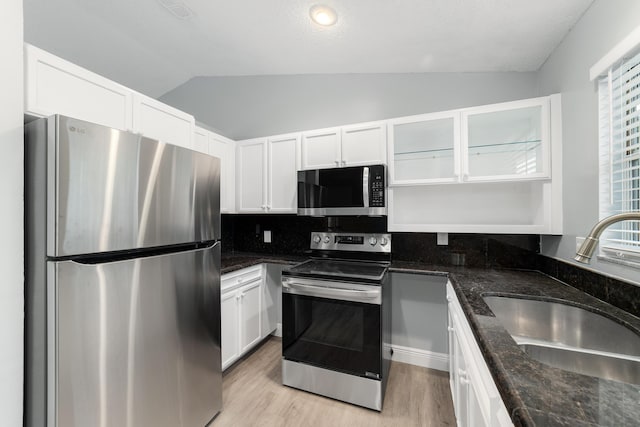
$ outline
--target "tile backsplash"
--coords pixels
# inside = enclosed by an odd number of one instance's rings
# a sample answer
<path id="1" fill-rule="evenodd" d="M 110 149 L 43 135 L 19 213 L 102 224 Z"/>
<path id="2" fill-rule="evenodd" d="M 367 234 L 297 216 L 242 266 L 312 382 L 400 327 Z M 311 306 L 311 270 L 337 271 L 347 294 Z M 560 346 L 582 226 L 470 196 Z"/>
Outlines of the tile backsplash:
<path id="1" fill-rule="evenodd" d="M 597 298 L 607 302 L 636 316 L 640 317 L 640 287 L 631 283 L 603 275 L 593 271 L 582 268 L 579 266 L 545 256 L 539 255 L 536 269 Z"/>
<path id="2" fill-rule="evenodd" d="M 273 254 L 288 254 L 301 255 L 308 251 L 310 236 L 313 231 L 386 232 L 386 218 L 354 217 L 307 217 L 292 215 L 222 215 L 223 239 L 223 252 L 247 252 Z M 392 233 L 392 243 L 393 259 L 405 261 L 414 261 L 447 266 L 461 264 L 472 267 L 500 267 L 533 268 L 536 264 L 535 254 L 539 248 L 539 235 L 494 235 L 472 234 L 450 234 L 447 246 L 437 246 L 436 233 Z M 272 243 L 263 243 L 263 230 L 271 230 Z"/>
<path id="3" fill-rule="evenodd" d="M 448 234 L 448 245 L 437 245 L 437 235 L 433 233 L 392 233 L 393 260 L 411 261 L 443 266 L 458 265 L 486 268 L 512 268 L 537 270 L 542 272 L 635 315 L 640 317 L 640 286 L 602 275 L 573 264 L 539 255 L 539 235 Z M 260 253 L 278 255 L 304 255 L 308 251 L 311 232 L 317 231 L 372 232 L 386 232 L 386 218 L 350 217 L 307 217 L 292 215 L 226 215 L 222 216 L 222 250 L 227 253 L 238 252 Z M 271 231 L 272 243 L 263 243 L 264 230 Z"/>

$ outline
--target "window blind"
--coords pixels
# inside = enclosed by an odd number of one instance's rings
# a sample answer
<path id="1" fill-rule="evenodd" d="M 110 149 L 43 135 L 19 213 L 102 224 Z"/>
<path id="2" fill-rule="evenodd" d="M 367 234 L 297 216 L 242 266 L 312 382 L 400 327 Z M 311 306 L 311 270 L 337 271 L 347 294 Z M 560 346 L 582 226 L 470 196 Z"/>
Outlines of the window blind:
<path id="1" fill-rule="evenodd" d="M 600 79 L 599 84 L 600 193 L 600 219 L 619 212 L 640 211 L 640 52 L 630 58 L 624 60 L 612 67 L 607 75 Z M 623 221 L 610 226 L 599 240 L 603 255 L 640 262 L 640 221 Z"/>

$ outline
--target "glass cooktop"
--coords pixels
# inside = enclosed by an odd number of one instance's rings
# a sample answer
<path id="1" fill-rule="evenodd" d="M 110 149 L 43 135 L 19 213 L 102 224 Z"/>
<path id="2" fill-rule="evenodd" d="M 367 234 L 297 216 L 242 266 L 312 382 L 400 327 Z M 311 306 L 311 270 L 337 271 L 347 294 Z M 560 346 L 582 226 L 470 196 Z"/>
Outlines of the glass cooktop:
<path id="1" fill-rule="evenodd" d="M 382 281 L 387 269 L 387 265 L 382 263 L 369 262 L 363 261 L 353 261 L 330 259 L 311 259 L 295 266 L 289 269 L 287 273 L 282 273 L 288 275 L 312 276 L 319 277 L 328 276 L 332 278 L 349 279 L 357 279 L 371 281 Z"/>

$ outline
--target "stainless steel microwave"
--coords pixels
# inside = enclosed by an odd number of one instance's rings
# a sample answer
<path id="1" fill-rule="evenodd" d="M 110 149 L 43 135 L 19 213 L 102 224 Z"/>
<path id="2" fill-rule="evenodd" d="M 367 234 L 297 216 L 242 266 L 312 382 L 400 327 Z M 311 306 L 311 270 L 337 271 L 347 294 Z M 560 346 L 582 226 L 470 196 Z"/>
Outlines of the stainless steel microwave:
<path id="1" fill-rule="evenodd" d="M 298 215 L 311 216 L 387 216 L 386 193 L 386 170 L 384 165 L 361 166 L 298 171 Z"/>

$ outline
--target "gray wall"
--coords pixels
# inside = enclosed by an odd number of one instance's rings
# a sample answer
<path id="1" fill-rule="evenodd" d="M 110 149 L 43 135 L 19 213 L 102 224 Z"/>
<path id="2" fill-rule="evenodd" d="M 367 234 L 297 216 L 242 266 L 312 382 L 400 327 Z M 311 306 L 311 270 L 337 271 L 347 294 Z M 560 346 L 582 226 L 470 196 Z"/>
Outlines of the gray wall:
<path id="1" fill-rule="evenodd" d="M 439 353 L 448 353 L 447 316 L 446 286 L 447 278 L 442 276 L 436 276 L 396 273 L 391 273 L 392 299 L 392 345 L 397 345 Z"/>
<path id="2" fill-rule="evenodd" d="M 236 140 L 362 122 L 533 97 L 537 94 L 536 73 L 416 73 L 412 74 L 348 74 L 227 77 L 201 77 L 195 78 L 162 96 L 160 100 L 194 115 L 196 120 L 212 127 L 224 135 Z"/>
<path id="3" fill-rule="evenodd" d="M 560 237 L 545 236 L 542 240 L 542 254 L 571 262 L 576 250 L 576 236 L 585 236 L 598 219 L 599 214 L 598 199 L 598 124 L 597 89 L 595 83 L 589 81 L 589 68 L 640 24 L 640 0 L 596 0 L 573 29 L 548 59 L 539 72 L 539 84 L 541 95 L 562 92 L 563 133 L 563 175 L 564 235 Z M 594 270 L 640 284 L 640 272 L 635 269 L 598 261 L 594 259 L 591 266 Z"/>

